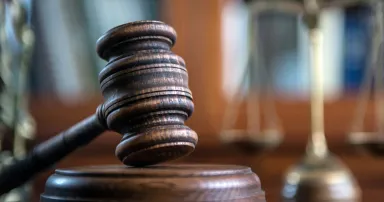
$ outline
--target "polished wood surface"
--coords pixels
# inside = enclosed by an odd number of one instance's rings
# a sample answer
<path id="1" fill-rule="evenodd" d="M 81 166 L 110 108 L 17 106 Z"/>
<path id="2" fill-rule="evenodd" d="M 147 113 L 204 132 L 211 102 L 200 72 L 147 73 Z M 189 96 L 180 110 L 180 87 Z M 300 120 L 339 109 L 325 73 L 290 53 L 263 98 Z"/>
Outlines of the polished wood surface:
<path id="1" fill-rule="evenodd" d="M 170 26 L 160 21 L 138 21 L 124 24 L 111 29 L 97 40 L 97 52 L 99 56 L 108 62 L 99 75 L 100 87 L 104 98 L 103 109 L 103 114 L 108 129 L 122 134 L 123 138 L 116 148 L 116 155 L 124 164 L 132 166 L 142 166 L 151 165 L 179 158 L 191 153 L 194 149 L 198 139 L 197 134 L 183 123 L 192 115 L 194 108 L 192 94 L 188 86 L 188 74 L 184 60 L 179 56 L 173 53 L 171 49 L 176 41 L 176 31 Z"/>
<path id="2" fill-rule="evenodd" d="M 307 102 L 295 102 L 280 100 L 276 103 L 285 133 L 285 138 L 281 146 L 275 150 L 262 156 L 243 153 L 239 150 L 235 150 L 222 144 L 217 133 L 199 133 L 199 143 L 193 153 L 189 156 L 172 163 L 198 163 L 221 164 L 235 164 L 249 166 L 260 177 L 263 190 L 265 190 L 267 202 L 279 202 L 283 177 L 288 168 L 299 161 L 304 151 L 308 133 L 310 132 L 309 123 L 309 106 Z M 349 128 L 356 101 L 352 98 L 345 97 L 337 101 L 325 103 L 326 133 L 331 151 L 340 157 L 356 178 L 363 191 L 363 202 L 381 202 L 380 197 L 384 188 L 383 170 L 384 166 L 384 159 L 371 157 L 355 150 L 346 144 L 346 132 Z M 38 138 L 37 142 L 41 142 L 57 132 L 66 128 L 79 121 L 94 111 L 95 107 L 100 103 L 101 97 L 94 97 L 91 102 L 78 103 L 74 105 L 65 105 L 56 100 L 42 98 L 32 100 L 30 109 L 38 124 Z M 119 160 L 114 156 L 114 151 L 121 138 L 119 134 L 111 132 L 102 135 L 90 145 L 72 154 L 59 163 L 55 168 L 62 168 L 108 164 L 120 164 Z M 38 202 L 38 197 L 44 190 L 45 181 L 52 173 L 54 168 L 38 176 L 34 182 L 34 201 Z M 370 131 L 376 129 L 373 123 L 374 115 L 374 106 L 371 101 L 368 105 L 365 130 Z M 197 126 L 196 130 L 203 131 L 204 124 L 201 128 Z"/>
<path id="3" fill-rule="evenodd" d="M 160 165 L 143 168 L 137 168 L 118 165 L 113 165 L 97 166 L 57 170 L 47 181 L 44 192 L 41 197 L 41 202 L 55 202 L 76 199 L 77 201 L 98 202 L 126 201 L 143 202 L 151 202 L 155 201 L 164 202 L 173 202 L 186 201 L 197 202 L 220 201 L 253 202 L 265 202 L 264 192 L 262 191 L 259 178 L 247 167 L 232 165 L 187 164 L 181 164 L 175 165 L 169 164 L 167 165 Z"/>

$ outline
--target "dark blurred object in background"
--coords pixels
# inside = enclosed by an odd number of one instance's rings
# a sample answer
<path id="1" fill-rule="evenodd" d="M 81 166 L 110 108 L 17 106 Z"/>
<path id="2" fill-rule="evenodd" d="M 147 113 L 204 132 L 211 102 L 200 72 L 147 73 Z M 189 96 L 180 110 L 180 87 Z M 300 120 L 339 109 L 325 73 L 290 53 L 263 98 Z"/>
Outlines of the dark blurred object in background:
<path id="1" fill-rule="evenodd" d="M 33 95 L 37 96 L 41 95 L 60 98 L 63 102 L 74 102 L 88 99 L 98 93 L 99 85 L 97 80 L 97 76 L 104 64 L 95 54 L 97 37 L 101 35 L 110 28 L 130 21 L 150 19 L 158 19 L 159 5 L 162 1 L 152 0 L 107 0 L 57 0 L 53 1 L 49 0 L 40 0 L 34 2 L 33 11 L 34 14 L 32 23 L 36 34 L 37 44 L 33 59 L 30 88 Z"/>

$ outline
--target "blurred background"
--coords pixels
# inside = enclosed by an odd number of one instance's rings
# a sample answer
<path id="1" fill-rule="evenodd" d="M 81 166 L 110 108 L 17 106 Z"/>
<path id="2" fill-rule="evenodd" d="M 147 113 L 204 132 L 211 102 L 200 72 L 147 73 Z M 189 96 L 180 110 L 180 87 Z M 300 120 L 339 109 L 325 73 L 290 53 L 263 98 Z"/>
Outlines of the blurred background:
<path id="1" fill-rule="evenodd" d="M 29 3 L 30 21 L 35 37 L 35 41 L 27 78 L 28 108 L 36 124 L 36 130 L 32 145 L 42 142 L 93 113 L 102 100 L 97 75 L 106 63 L 96 55 L 96 40 L 109 29 L 124 23 L 139 20 L 161 20 L 174 27 L 178 35 L 173 51 L 185 59 L 189 73 L 189 84 L 194 97 L 195 111 L 187 124 L 199 134 L 199 141 L 196 151 L 190 156 L 177 162 L 237 164 L 250 166 L 260 176 L 268 201 L 278 201 L 282 184 L 282 178 L 288 167 L 296 162 L 303 154 L 310 130 L 308 40 L 298 15 L 281 12 L 265 12 L 256 17 L 251 15 L 254 8 L 250 6 L 252 1 L 233 0 L 47 0 L 36 0 Z M 324 11 L 321 18 L 321 24 L 324 34 L 324 52 L 325 126 L 327 138 L 331 151 L 339 155 L 356 177 L 363 191 L 364 201 L 377 202 L 384 188 L 384 161 L 357 152 L 349 147 L 346 140 L 355 117 L 355 110 L 359 102 L 361 88 L 368 65 L 372 32 L 370 7 L 362 5 L 356 5 L 343 8 L 331 8 Z M 271 121 L 281 134 L 282 142 L 274 149 L 262 153 L 244 148 L 248 145 L 234 146 L 223 140 L 223 129 L 243 129 L 254 124 L 261 128 L 270 126 Z M 56 166 L 61 168 L 76 166 L 120 163 L 113 154 L 121 135 L 107 132 L 95 142 L 71 155 Z M 369 99 L 362 130 L 371 131 L 375 130 L 374 100 Z M 53 169 L 38 176 L 32 183 L 34 201 L 38 201 L 38 197 L 43 191 L 45 181 Z M 254 45 L 259 47 L 258 51 L 253 50 Z M 252 103 L 250 108 L 246 103 Z"/>

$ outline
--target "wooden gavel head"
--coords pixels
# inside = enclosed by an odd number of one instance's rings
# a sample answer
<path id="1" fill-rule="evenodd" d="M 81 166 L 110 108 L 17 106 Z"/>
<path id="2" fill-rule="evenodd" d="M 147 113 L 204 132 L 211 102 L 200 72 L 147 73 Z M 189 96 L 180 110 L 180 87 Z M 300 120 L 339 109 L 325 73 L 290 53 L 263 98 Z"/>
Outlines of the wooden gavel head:
<path id="1" fill-rule="evenodd" d="M 102 93 L 105 100 L 101 110 L 105 119 L 108 129 L 123 134 L 123 138 L 116 148 L 116 155 L 124 164 L 132 166 L 145 166 L 159 163 L 185 156 L 191 153 L 194 149 L 198 139 L 197 134 L 183 123 L 190 117 L 194 108 L 191 91 L 188 86 L 188 75 L 184 60 L 171 51 L 171 47 L 176 43 L 176 33 L 173 28 L 161 22 L 155 21 L 140 21 L 121 25 L 110 30 L 97 40 L 97 54 L 108 63 L 98 76 Z"/>

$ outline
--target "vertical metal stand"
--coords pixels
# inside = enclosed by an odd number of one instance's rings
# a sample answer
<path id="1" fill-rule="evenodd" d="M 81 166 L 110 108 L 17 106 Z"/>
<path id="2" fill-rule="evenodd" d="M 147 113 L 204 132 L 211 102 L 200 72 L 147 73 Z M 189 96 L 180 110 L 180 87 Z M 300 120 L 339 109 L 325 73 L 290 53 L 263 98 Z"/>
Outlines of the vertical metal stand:
<path id="1" fill-rule="evenodd" d="M 317 0 L 304 0 L 304 10 L 303 19 L 304 23 L 307 27 L 310 41 L 311 95 L 311 125 L 312 131 L 309 137 L 306 154 L 300 163 L 290 168 L 285 177 L 285 183 L 282 192 L 283 201 L 292 202 L 317 202 L 330 201 L 335 202 L 340 201 L 361 202 L 361 191 L 357 183 L 349 169 L 336 157 L 328 151 L 325 135 L 324 126 L 324 111 L 323 107 L 324 103 L 323 83 L 322 46 L 323 41 L 321 29 L 319 27 L 319 20 L 322 7 Z M 331 190 L 338 189 L 337 193 Z"/>

